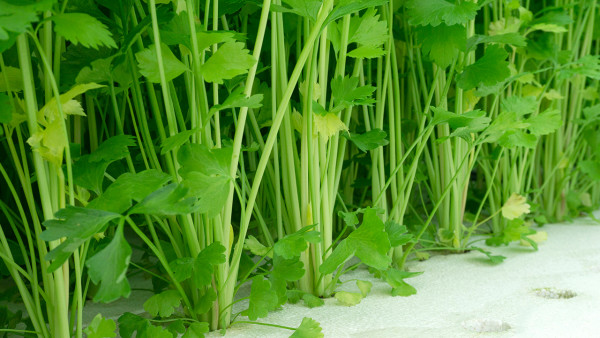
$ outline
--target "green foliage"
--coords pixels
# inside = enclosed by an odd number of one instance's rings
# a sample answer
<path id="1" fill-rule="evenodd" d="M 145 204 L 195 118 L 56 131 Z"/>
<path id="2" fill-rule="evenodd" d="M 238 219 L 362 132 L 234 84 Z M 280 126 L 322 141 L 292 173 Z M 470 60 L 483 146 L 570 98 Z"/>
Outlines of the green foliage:
<path id="1" fill-rule="evenodd" d="M 165 215 L 177 215 L 188 214 L 196 210 L 196 198 L 192 197 L 188 197 L 188 188 L 184 187 L 184 186 L 173 183 L 157 190 L 149 195 L 131 209 L 129 210 L 129 214 Z"/>
<path id="2" fill-rule="evenodd" d="M 340 291 L 335 293 L 335 297 L 342 305 L 349 306 L 353 306 L 359 304 L 363 298 L 363 295 L 359 293 L 350 292 L 344 291 Z"/>
<path id="3" fill-rule="evenodd" d="M 225 250 L 224 246 L 216 242 L 214 242 L 200 252 L 194 262 L 194 272 L 193 277 L 194 285 L 199 288 L 201 287 L 210 285 L 215 266 L 226 262 L 226 258 L 224 254 Z"/>
<path id="4" fill-rule="evenodd" d="M 118 48 L 112 37 L 108 28 L 95 18 L 85 13 L 63 13 L 58 15 L 50 16 L 55 25 L 55 31 L 69 41 L 75 44 L 81 43 L 85 47 L 97 49 L 101 46 L 104 46 L 112 48 Z"/>
<path id="5" fill-rule="evenodd" d="M 118 135 L 110 138 L 105 141 L 91 154 L 82 156 L 73 164 L 73 176 L 75 183 L 79 186 L 93 191 L 99 195 L 102 191 L 105 172 L 109 165 L 114 162 L 124 158 L 129 155 L 128 147 L 134 146 L 135 143 L 132 137 L 127 135 Z"/>
<path id="6" fill-rule="evenodd" d="M 448 25 L 453 25 L 458 24 L 462 25 L 469 21 L 474 19 L 479 6 L 475 2 L 463 1 L 453 3 L 443 0 L 408 0 L 405 5 L 408 9 L 409 23 L 413 25 L 429 25 L 436 26 L 441 24 L 442 22 Z"/>
<path id="7" fill-rule="evenodd" d="M 423 273 L 421 272 L 412 272 L 397 270 L 399 269 L 390 268 L 386 270 L 381 272 L 383 278 L 392 288 L 391 292 L 392 296 L 402 296 L 404 297 L 416 294 L 417 292 L 415 288 L 404 281 L 404 279 L 414 277 Z"/>
<path id="8" fill-rule="evenodd" d="M 184 335 L 183 334 L 182 338 L 204 338 L 205 336 L 204 334 L 209 332 L 209 324 L 205 322 L 195 322 L 197 323 L 192 323 L 188 328 Z"/>
<path id="9" fill-rule="evenodd" d="M 155 317 L 158 316 L 165 318 L 166 317 L 170 317 L 180 305 L 181 301 L 181 296 L 178 291 L 174 290 L 168 290 L 161 293 L 151 296 L 144 304 L 144 310 L 150 314 Z"/>
<path id="10" fill-rule="evenodd" d="M 382 130 L 378 129 L 373 129 L 363 134 L 349 133 L 341 134 L 350 140 L 353 144 L 363 152 L 367 152 L 382 146 L 385 146 L 389 144 L 387 137 L 388 136 L 386 132 Z"/>
<path id="11" fill-rule="evenodd" d="M 66 261 L 75 250 L 97 233 L 103 232 L 110 221 L 121 217 L 121 215 L 111 212 L 80 207 L 68 206 L 67 208 L 59 210 L 55 215 L 56 219 L 49 220 L 44 222 L 46 229 L 40 236 L 44 241 L 54 241 L 62 238 L 66 238 L 58 246 L 46 255 L 46 260 L 53 260 L 48 269 L 50 271 L 54 271 Z"/>
<path id="12" fill-rule="evenodd" d="M 164 70 L 165 81 L 170 81 L 176 78 L 188 69 L 172 52 L 168 46 L 164 44 L 161 44 L 160 48 L 162 61 L 159 66 L 159 62 L 156 45 L 151 45 L 147 48 L 135 54 L 136 59 L 138 63 L 139 70 L 142 75 L 146 77 L 148 81 L 158 83 L 161 81 L 160 74 L 160 65 Z"/>
<path id="13" fill-rule="evenodd" d="M 248 50 L 244 48 L 244 44 L 240 42 L 226 42 L 202 65 L 201 72 L 205 81 L 218 84 L 222 84 L 223 80 L 230 79 L 238 75 L 246 73 L 257 61 L 250 55 Z"/>
<path id="14" fill-rule="evenodd" d="M 392 220 L 388 220 L 385 224 L 385 230 L 388 235 L 389 240 L 392 247 L 396 247 L 401 246 L 410 242 L 414 241 L 414 236 L 408 232 L 406 226 L 400 224 Z"/>
<path id="15" fill-rule="evenodd" d="M 375 102 L 370 98 L 375 89 L 375 88 L 370 85 L 358 87 L 359 79 L 355 77 L 335 77 L 331 82 L 332 95 L 336 106 L 332 111 L 333 112 L 349 107 L 357 105 L 369 104 Z"/>
<path id="16" fill-rule="evenodd" d="M 198 129 L 193 129 L 189 130 L 186 130 L 171 136 L 165 139 L 162 144 L 161 149 L 161 155 L 167 154 L 170 151 L 176 149 L 181 146 L 188 142 L 189 138 L 194 134 L 198 133 Z"/>
<path id="17" fill-rule="evenodd" d="M 316 21 L 317 16 L 320 8 L 322 4 L 322 0 L 283 0 L 283 3 L 288 6 L 272 6 L 276 9 L 283 12 L 288 12 L 293 13 L 306 18 Z"/>
<path id="18" fill-rule="evenodd" d="M 181 168 L 179 172 L 183 179 L 182 185 L 190 189 L 189 194 L 198 198 L 198 211 L 213 216 L 219 212 L 225 204 L 229 191 L 229 184 L 232 179 L 229 168 L 231 164 L 232 148 L 228 148 L 210 149 L 203 145 L 193 144 L 186 144 L 180 148 L 177 158 Z"/>
<path id="19" fill-rule="evenodd" d="M 458 55 L 459 52 L 464 52 L 466 47 L 466 28 L 461 25 L 456 25 L 448 26 L 444 24 L 434 26 L 428 25 L 417 28 L 416 33 L 417 38 L 421 45 L 421 51 L 425 54 L 439 66 L 445 68 L 451 65 L 453 61 Z"/>
<path id="20" fill-rule="evenodd" d="M 375 210 L 370 208 L 365 210 L 362 224 L 345 239 L 338 244 L 331 254 L 318 269 L 322 274 L 328 274 L 333 272 L 353 256 L 357 257 L 365 264 L 374 268 L 383 270 L 387 268 L 392 260 L 386 255 L 391 247 L 390 242 L 386 233 L 384 224 L 377 216 Z"/>
<path id="21" fill-rule="evenodd" d="M 261 276 L 257 276 L 252 279 L 252 283 L 249 304 L 249 308 L 243 311 L 241 314 L 247 316 L 250 320 L 254 320 L 268 316 L 268 312 L 274 310 L 278 305 L 278 299 L 277 295 L 271 287 L 271 282 L 265 279 Z"/>
<path id="22" fill-rule="evenodd" d="M 122 297 L 128 297 L 131 290 L 126 275 L 131 257 L 132 251 L 130 246 L 123 235 L 123 225 L 121 224 L 117 229 L 113 238 L 109 244 L 98 252 L 87 261 L 88 273 L 92 281 L 96 284 L 101 284 L 94 297 L 94 302 L 110 302 Z"/>
<path id="23" fill-rule="evenodd" d="M 520 218 L 516 218 L 510 221 L 509 219 L 507 226 L 503 229 L 502 233 L 496 236 L 486 239 L 486 244 L 490 246 L 494 246 L 507 245 L 512 242 L 522 240 L 529 242 L 536 251 L 537 249 L 537 243 L 526 237 L 537 232 L 531 229 L 526 225 L 524 220 Z"/>
<path id="24" fill-rule="evenodd" d="M 109 319 L 103 318 L 101 314 L 97 314 L 89 325 L 85 330 L 87 337 L 92 338 L 102 338 L 115 337 L 116 324 L 113 320 Z"/>
<path id="25" fill-rule="evenodd" d="M 93 200 L 88 204 L 88 208 L 91 208 L 119 213 L 123 213 L 132 206 L 132 201 L 140 202 L 153 192 L 157 190 L 171 179 L 169 175 L 154 169 L 150 169 L 135 174 L 129 173 L 125 173 L 118 177 L 116 181 L 111 184 L 99 197 Z"/>
<path id="26" fill-rule="evenodd" d="M 321 338 L 325 336 L 321 331 L 322 329 L 319 324 L 319 323 L 312 319 L 305 316 L 302 321 L 300 326 L 296 330 L 289 338 Z"/>
<path id="27" fill-rule="evenodd" d="M 289 259 L 300 256 L 300 254 L 308 248 L 307 242 L 313 243 L 317 243 L 321 240 L 319 232 L 313 230 L 314 226 L 307 226 L 294 233 L 281 238 L 274 246 L 274 253 L 279 256 L 285 259 Z"/>
<path id="28" fill-rule="evenodd" d="M 487 48 L 484 55 L 474 63 L 466 67 L 462 73 L 457 76 L 457 87 L 467 90 L 482 86 L 492 86 L 507 79 L 510 75 L 510 71 L 508 67 L 509 63 L 507 60 L 508 54 L 503 48 L 497 45 L 493 45 Z"/>
<path id="29" fill-rule="evenodd" d="M 506 258 L 505 256 L 499 255 L 494 255 L 490 252 L 481 248 L 472 246 L 468 248 L 474 250 L 475 250 L 480 252 L 486 256 L 491 264 L 498 264 L 503 262 Z"/>

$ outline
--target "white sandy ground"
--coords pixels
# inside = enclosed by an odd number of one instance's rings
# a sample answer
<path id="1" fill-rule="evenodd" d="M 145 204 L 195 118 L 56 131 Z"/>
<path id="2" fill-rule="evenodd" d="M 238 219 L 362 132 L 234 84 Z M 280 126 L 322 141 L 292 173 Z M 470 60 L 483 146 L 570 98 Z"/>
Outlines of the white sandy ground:
<path id="1" fill-rule="evenodd" d="M 260 321 L 287 326 L 298 326 L 304 317 L 311 317 L 320 323 L 326 337 L 530 337 L 600 337 L 600 224 L 588 219 L 579 219 L 572 223 L 548 225 L 539 230 L 548 232 L 548 240 L 540 245 L 540 249 L 536 252 L 515 243 L 508 247 L 490 248 L 493 253 L 508 257 L 503 263 L 493 266 L 487 263 L 484 256 L 478 252 L 456 255 L 439 255 L 423 262 L 414 262 L 408 267 L 412 271 L 424 271 L 423 275 L 406 280 L 418 290 L 418 294 L 408 297 L 392 297 L 387 284 L 370 276 L 365 269 L 352 272 L 346 278 L 373 281 L 373 291 L 359 304 L 352 307 L 341 306 L 335 299 L 325 299 L 325 306 L 310 309 L 300 304 L 295 305 L 287 304 Z M 85 316 L 90 320 L 98 311 L 109 317 L 116 317 L 126 311 L 139 313 L 145 299 L 151 295 L 147 292 L 134 291 L 129 299 L 119 301 L 108 306 L 88 303 Z M 288 337 L 292 331 L 257 325 L 238 324 L 227 330 L 226 337 Z M 503 322 L 511 326 L 506 332 L 478 333 L 464 327 L 480 320 L 489 320 L 493 326 Z M 573 291 L 578 295 L 569 299 L 547 299 L 535 294 L 534 289 L 547 287 Z M 212 332 L 209 337 L 220 337 L 219 332 Z M 236 312 L 246 305 L 239 302 Z M 352 288 L 354 283 L 346 283 L 347 289 Z"/>

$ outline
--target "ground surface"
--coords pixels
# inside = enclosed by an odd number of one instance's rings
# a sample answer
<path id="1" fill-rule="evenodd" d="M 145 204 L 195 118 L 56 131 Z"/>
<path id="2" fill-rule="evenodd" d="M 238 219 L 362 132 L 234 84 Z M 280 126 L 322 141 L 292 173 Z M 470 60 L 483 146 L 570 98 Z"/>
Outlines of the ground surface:
<path id="1" fill-rule="evenodd" d="M 460 255 L 436 256 L 427 261 L 415 263 L 409 268 L 413 271 L 424 271 L 423 275 L 410 279 L 411 284 L 418 289 L 417 295 L 406 297 L 390 297 L 387 284 L 372 278 L 363 270 L 355 271 L 350 277 L 373 281 L 373 291 L 361 303 L 353 307 L 342 306 L 334 299 L 328 299 L 323 307 L 309 309 L 301 305 L 287 305 L 281 310 L 270 314 L 263 322 L 292 326 L 299 325 L 303 317 L 310 317 L 321 323 L 325 337 L 479 337 L 600 337 L 600 225 L 590 220 L 581 219 L 573 223 L 548 225 L 541 229 L 548 232 L 548 240 L 540 245 L 540 250 L 535 252 L 516 243 L 508 247 L 491 249 L 495 253 L 508 257 L 502 264 L 494 266 L 487 264 L 481 254 L 473 252 Z M 239 324 L 226 331 L 226 337 L 287 337 L 290 331 L 255 325 Z M 484 328 L 487 319 L 487 327 L 495 328 L 507 323 L 511 328 L 503 332 L 487 333 L 477 333 L 465 327 Z M 554 299 L 541 296 L 563 295 L 564 290 L 576 293 L 576 297 Z M 546 292 L 535 292 L 539 288 L 557 288 Z M 210 337 L 220 337 L 219 333 L 212 333 Z"/>

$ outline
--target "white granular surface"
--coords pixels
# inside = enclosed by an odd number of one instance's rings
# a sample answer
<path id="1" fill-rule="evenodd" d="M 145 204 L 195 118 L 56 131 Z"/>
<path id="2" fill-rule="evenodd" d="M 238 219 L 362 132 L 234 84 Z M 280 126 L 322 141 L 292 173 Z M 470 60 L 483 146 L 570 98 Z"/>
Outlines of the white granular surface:
<path id="1" fill-rule="evenodd" d="M 473 319 L 465 321 L 461 325 L 466 329 L 471 331 L 480 333 L 491 332 L 502 332 L 510 329 L 511 328 L 509 324 L 501 320 L 495 319 Z"/>
<path id="2" fill-rule="evenodd" d="M 537 296 L 550 299 L 567 299 L 575 297 L 577 294 L 573 291 L 569 290 L 565 290 L 554 288 L 540 288 L 542 289 L 538 289 L 534 290 L 534 292 Z"/>

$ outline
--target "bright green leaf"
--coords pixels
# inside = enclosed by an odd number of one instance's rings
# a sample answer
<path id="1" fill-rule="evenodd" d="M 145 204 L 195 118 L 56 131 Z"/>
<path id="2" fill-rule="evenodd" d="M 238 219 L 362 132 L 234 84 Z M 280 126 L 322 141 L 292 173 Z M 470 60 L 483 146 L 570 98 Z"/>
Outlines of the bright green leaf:
<path id="1" fill-rule="evenodd" d="M 526 122 L 530 124 L 528 129 L 532 134 L 537 136 L 550 134 L 556 131 L 563 123 L 562 115 L 560 110 L 546 110 L 538 115 L 530 117 Z"/>
<path id="2" fill-rule="evenodd" d="M 252 279 L 252 283 L 248 309 L 243 311 L 241 314 L 247 316 L 250 320 L 254 320 L 268 316 L 268 312 L 274 310 L 278 305 L 278 298 L 276 293 L 271 287 L 271 283 L 263 278 L 262 276 L 257 276 Z"/>
<path id="3" fill-rule="evenodd" d="M 306 226 L 294 233 L 286 236 L 277 241 L 274 246 L 274 254 L 287 259 L 301 256 L 299 255 L 309 247 L 307 242 L 316 243 L 320 241 L 320 233 L 313 230 L 314 226 Z"/>
<path id="4" fill-rule="evenodd" d="M 232 152 L 232 147 L 210 149 L 203 145 L 193 144 L 186 144 L 180 148 L 177 157 L 181 167 L 179 173 L 183 179 L 182 185 L 190 189 L 190 194 L 198 198 L 199 213 L 207 213 L 211 217 L 219 213 L 225 204 L 229 193 L 231 178 L 229 169 L 231 164 Z"/>
<path id="5" fill-rule="evenodd" d="M 376 90 L 371 86 L 364 86 L 358 87 L 359 79 L 355 77 L 344 77 L 338 76 L 331 81 L 332 96 L 334 97 L 336 104 L 342 107 L 342 108 L 356 105 L 369 104 L 375 102 L 371 98 L 372 93 Z"/>
<path id="6" fill-rule="evenodd" d="M 300 326 L 294 332 L 289 338 L 321 338 L 325 335 L 321 332 L 322 330 L 319 323 L 312 319 L 305 316 L 302 321 Z"/>
<path id="7" fill-rule="evenodd" d="M 210 285 L 214 271 L 214 267 L 225 262 L 226 258 L 224 254 L 225 250 L 225 247 L 217 242 L 214 242 L 199 253 L 194 262 L 194 270 L 193 277 L 194 285 L 199 288 Z"/>
<path id="8" fill-rule="evenodd" d="M 364 9 L 368 9 L 373 8 L 386 4 L 390 0 L 339 0 L 329 14 L 324 24 L 325 25 L 342 17 L 348 14 L 354 13 L 360 11 Z"/>
<path id="9" fill-rule="evenodd" d="M 74 182 L 79 186 L 93 191 L 100 195 L 102 188 L 102 184 L 104 180 L 104 175 L 106 170 L 111 163 L 124 158 L 129 154 L 128 147 L 135 145 L 135 141 L 131 136 L 125 135 L 118 135 L 110 138 L 102 143 L 92 154 L 82 156 L 74 163 L 72 167 Z"/>
<path id="10" fill-rule="evenodd" d="M 193 129 L 189 130 L 183 131 L 167 138 L 162 142 L 161 149 L 161 155 L 165 155 L 170 151 L 186 143 L 191 136 L 198 132 L 198 129 Z"/>
<path id="11" fill-rule="evenodd" d="M 503 81 L 510 76 L 509 64 L 507 60 L 508 54 L 503 48 L 497 45 L 493 45 L 488 47 L 484 55 L 474 63 L 466 67 L 462 73 L 457 76 L 457 86 L 465 90 L 468 90 L 482 85 L 487 86 L 491 86 Z"/>
<path id="12" fill-rule="evenodd" d="M 181 301 L 181 296 L 178 291 L 174 290 L 168 290 L 161 293 L 154 295 L 147 300 L 144 304 L 144 310 L 150 314 L 154 317 L 159 316 L 164 318 L 171 316 L 180 305 Z"/>
<path id="13" fill-rule="evenodd" d="M 249 235 L 247 239 L 244 241 L 244 248 L 252 252 L 252 254 L 259 256 L 266 256 L 270 254 L 272 257 L 271 248 L 267 247 L 258 241 L 254 236 L 250 235 Z"/>
<path id="14" fill-rule="evenodd" d="M 401 246 L 408 243 L 412 241 L 414 237 L 413 235 L 408 233 L 406 226 L 400 224 L 392 220 L 388 220 L 385 224 L 385 230 L 388 235 L 390 243 L 392 247 L 396 247 Z"/>
<path id="15" fill-rule="evenodd" d="M 116 213 L 80 207 L 69 206 L 58 211 L 55 215 L 56 219 L 48 220 L 43 223 L 46 229 L 40 236 L 44 241 L 52 241 L 65 238 L 60 244 L 46 255 L 46 260 L 53 260 L 48 271 L 53 271 L 64 263 L 73 252 L 94 235 L 104 231 L 110 221 L 122 216 Z"/>
<path id="16" fill-rule="evenodd" d="M 23 90 L 23 78 L 21 70 L 17 68 L 9 66 L 5 66 L 0 73 L 0 92 L 7 92 L 7 91 L 20 92 Z"/>
<path id="17" fill-rule="evenodd" d="M 410 0 L 405 3 L 408 10 L 409 23 L 413 25 L 428 25 L 437 26 L 443 22 L 449 25 L 464 24 L 475 18 L 477 11 L 479 7 L 476 3 L 468 1 L 461 1 L 453 3 L 443 0 Z"/>
<path id="18" fill-rule="evenodd" d="M 112 35 L 105 25 L 93 17 L 88 14 L 82 13 L 63 13 L 49 17 L 55 24 L 54 28 L 57 33 L 61 35 L 67 40 L 75 44 L 81 43 L 85 47 L 97 49 L 102 46 L 113 48 L 118 48 L 111 36 Z"/>
<path id="19" fill-rule="evenodd" d="M 191 277 L 193 273 L 194 259 L 190 257 L 182 257 L 170 262 L 169 265 L 174 275 L 175 280 L 178 282 L 182 282 L 186 280 Z"/>
<path id="20" fill-rule="evenodd" d="M 89 325 L 84 331 L 88 338 L 103 338 L 116 337 L 116 323 L 112 319 L 108 319 L 104 318 L 101 314 L 97 314 Z"/>
<path id="21" fill-rule="evenodd" d="M 244 48 L 244 44 L 240 42 L 226 42 L 218 48 L 218 50 L 201 66 L 201 72 L 205 81 L 218 84 L 222 84 L 224 79 L 231 79 L 236 76 L 246 73 L 256 62 L 253 56 L 250 55 L 248 50 Z"/>
<path id="22" fill-rule="evenodd" d="M 137 337 L 141 337 L 145 331 L 148 326 L 150 326 L 148 319 L 127 312 L 122 315 L 118 318 L 119 328 L 119 333 L 120 337 L 125 338 L 132 338 L 133 334 L 137 332 Z"/>
<path id="23" fill-rule="evenodd" d="M 380 47 L 365 45 L 367 46 L 358 46 L 360 47 L 354 49 L 347 53 L 347 56 L 359 59 L 364 58 L 377 58 L 377 57 L 385 55 L 386 52 Z"/>
<path id="24" fill-rule="evenodd" d="M 362 294 L 358 293 L 348 292 L 344 291 L 340 291 L 335 293 L 335 298 L 342 304 L 346 306 L 353 306 L 359 304 L 363 298 L 364 298 Z"/>
<path id="25" fill-rule="evenodd" d="M 133 214 L 160 215 L 178 215 L 187 214 L 195 211 L 197 208 L 195 204 L 196 199 L 192 197 L 188 197 L 188 190 L 186 187 L 173 183 L 150 194 L 143 200 L 132 208 L 128 213 Z"/>
<path id="26" fill-rule="evenodd" d="M 436 26 L 429 25 L 417 28 L 416 33 L 417 39 L 421 44 L 421 51 L 425 54 L 439 66 L 443 68 L 450 66 L 459 53 L 465 51 L 466 47 L 466 28 L 461 25 L 456 25 L 448 26 L 444 24 Z"/>
<path id="27" fill-rule="evenodd" d="M 355 16 L 351 18 L 348 36 L 348 43 L 356 43 L 360 45 L 373 46 L 380 46 L 386 42 L 389 38 L 387 23 L 385 20 L 379 22 L 380 14 L 379 16 L 374 8 L 370 8 L 361 17 Z"/>
<path id="28" fill-rule="evenodd" d="M 312 308 L 319 307 L 324 305 L 324 300 L 320 298 L 309 293 L 305 293 L 302 297 L 304 303 L 307 307 Z"/>
<path id="29" fill-rule="evenodd" d="M 135 54 L 139 69 L 141 74 L 147 78 L 149 82 L 157 83 L 161 82 L 159 70 L 159 65 L 156 46 L 153 44 L 147 48 Z M 163 67 L 165 74 L 165 79 L 167 82 L 176 78 L 188 69 L 172 52 L 168 46 L 164 44 L 161 44 L 160 48 L 162 56 L 162 61 L 161 66 Z"/>
<path id="30" fill-rule="evenodd" d="M 474 250 L 475 250 L 480 252 L 487 256 L 491 264 L 498 264 L 504 261 L 507 258 L 504 256 L 498 255 L 494 255 L 490 252 L 478 247 L 472 247 L 474 246 L 468 248 Z"/>
<path id="31" fill-rule="evenodd" d="M 596 181 L 600 181 L 600 162 L 598 161 L 590 160 L 586 160 L 578 163 L 578 166 L 581 171 L 587 175 L 593 180 Z"/>
<path id="32" fill-rule="evenodd" d="M 509 44 L 516 47 L 526 47 L 527 45 L 526 38 L 518 33 L 513 32 L 509 33 L 494 35 L 476 35 L 468 39 L 467 44 L 467 50 L 470 50 L 479 44 L 490 44 L 494 43 L 505 44 Z"/>
<path id="33" fill-rule="evenodd" d="M 148 169 L 135 174 L 129 173 L 125 173 L 118 177 L 116 181 L 111 184 L 99 197 L 93 200 L 88 204 L 88 208 L 92 208 L 96 209 L 109 211 L 117 213 L 123 213 L 132 206 L 132 200 L 139 202 L 171 180 L 171 177 L 167 174 L 155 169 Z"/>
<path id="34" fill-rule="evenodd" d="M 511 112 L 515 113 L 519 116 L 529 115 L 535 113 L 538 108 L 538 103 L 534 96 L 529 96 L 525 97 L 515 96 L 510 96 L 503 99 L 501 104 L 501 108 L 502 112 Z"/>
<path id="35" fill-rule="evenodd" d="M 416 294 L 416 289 L 410 285 L 405 282 L 404 279 L 414 277 L 423 273 L 421 272 L 411 272 L 403 271 L 396 269 L 391 268 L 385 271 L 382 271 L 382 274 L 387 283 L 392 287 L 392 296 L 408 296 Z"/>
<path id="36" fill-rule="evenodd" d="M 390 143 L 387 139 L 387 133 L 380 129 L 373 129 L 363 134 L 349 133 L 342 134 L 347 138 L 358 148 L 364 152 L 368 152 L 381 146 L 385 146 Z"/>
<path id="37" fill-rule="evenodd" d="M 203 322 L 193 322 L 188 328 L 186 332 L 182 337 L 183 338 L 204 338 L 206 333 L 210 331 L 209 327 L 209 323 Z"/>
<path id="38" fill-rule="evenodd" d="M 362 225 L 354 231 L 335 248 L 329 257 L 327 257 L 319 269 L 321 273 L 326 274 L 331 273 L 354 255 L 360 259 L 365 264 L 380 270 L 386 269 L 392 261 L 387 255 L 387 253 L 391 247 L 390 242 L 386 233 L 384 224 L 378 217 L 375 210 L 371 209 L 366 209 L 364 215 Z"/>
<path id="39" fill-rule="evenodd" d="M 360 291 L 363 297 L 366 297 L 370 292 L 372 287 L 372 283 L 368 281 L 357 280 L 356 283 L 356 284 Z"/>
<path id="40" fill-rule="evenodd" d="M 97 253 L 86 262 L 90 279 L 96 284 L 101 284 L 94 298 L 94 302 L 103 302 L 107 303 L 115 300 L 121 297 L 129 297 L 130 291 L 130 286 L 126 274 L 130 260 L 132 251 L 123 234 L 123 225 L 118 227 L 112 240 L 107 246 Z"/>
<path id="41" fill-rule="evenodd" d="M 533 149 L 537 144 L 538 138 L 532 134 L 528 134 L 521 130 L 511 130 L 503 134 L 498 140 L 498 144 L 506 148 L 523 147 Z"/>
<path id="42" fill-rule="evenodd" d="M 305 17 L 312 20 L 312 21 L 316 21 L 317 16 L 322 4 L 322 0 L 283 0 L 282 2 L 287 5 L 287 7 L 279 6 L 274 6 L 275 9 L 280 11 L 294 13 L 300 16 Z"/>

